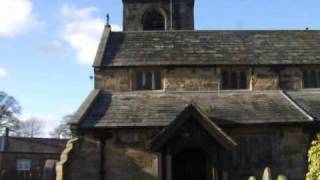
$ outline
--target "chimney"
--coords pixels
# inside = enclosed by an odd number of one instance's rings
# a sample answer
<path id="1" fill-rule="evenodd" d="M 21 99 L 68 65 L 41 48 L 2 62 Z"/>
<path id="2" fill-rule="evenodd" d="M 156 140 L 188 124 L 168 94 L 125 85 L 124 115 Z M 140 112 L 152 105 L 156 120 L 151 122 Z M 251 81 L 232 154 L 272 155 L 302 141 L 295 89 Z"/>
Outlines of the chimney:
<path id="1" fill-rule="evenodd" d="M 9 133 L 10 129 L 7 127 L 5 128 L 5 132 L 4 136 L 1 141 L 3 142 L 0 142 L 0 152 L 5 152 L 7 150 L 9 143 Z"/>
<path id="2" fill-rule="evenodd" d="M 10 131 L 8 127 L 6 127 L 5 130 L 5 137 L 9 137 L 9 131 Z"/>

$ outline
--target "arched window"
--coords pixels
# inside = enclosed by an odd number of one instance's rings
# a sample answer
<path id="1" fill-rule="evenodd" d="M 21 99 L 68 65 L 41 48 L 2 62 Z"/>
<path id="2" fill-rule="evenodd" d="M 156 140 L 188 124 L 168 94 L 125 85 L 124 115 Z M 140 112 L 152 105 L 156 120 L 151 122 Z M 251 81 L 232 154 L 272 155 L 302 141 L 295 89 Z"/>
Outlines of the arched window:
<path id="1" fill-rule="evenodd" d="M 164 18 L 163 14 L 156 10 L 150 10 L 152 11 L 147 11 L 143 16 L 142 20 L 143 30 L 165 30 L 165 16 Z"/>

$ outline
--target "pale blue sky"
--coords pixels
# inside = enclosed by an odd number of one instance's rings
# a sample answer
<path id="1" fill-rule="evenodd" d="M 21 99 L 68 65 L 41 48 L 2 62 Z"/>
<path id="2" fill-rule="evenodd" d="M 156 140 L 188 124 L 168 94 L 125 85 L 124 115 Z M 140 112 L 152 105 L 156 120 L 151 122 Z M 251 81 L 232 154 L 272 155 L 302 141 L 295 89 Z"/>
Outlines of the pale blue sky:
<path id="1" fill-rule="evenodd" d="M 15 97 L 20 103 L 23 109 L 23 118 L 34 116 L 44 119 L 46 123 L 46 132 L 56 126 L 62 116 L 76 110 L 93 87 L 93 81 L 88 78 L 93 74 L 91 64 L 96 46 L 105 18 L 105 13 L 110 13 L 113 26 L 117 30 L 122 23 L 122 0 L 29 0 L 0 0 L 0 89 Z M 320 29 L 320 0 L 314 0 L 197 0 L 196 4 L 195 15 L 196 29 L 304 29 L 308 27 L 312 29 Z"/>

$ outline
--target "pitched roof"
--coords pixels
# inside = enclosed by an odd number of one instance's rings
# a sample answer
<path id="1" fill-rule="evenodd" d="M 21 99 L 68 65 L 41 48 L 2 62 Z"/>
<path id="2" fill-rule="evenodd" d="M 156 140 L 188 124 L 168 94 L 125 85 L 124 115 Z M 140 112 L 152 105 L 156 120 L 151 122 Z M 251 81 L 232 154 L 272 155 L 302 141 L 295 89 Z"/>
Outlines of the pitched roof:
<path id="1" fill-rule="evenodd" d="M 276 65 L 281 64 L 285 65 L 300 64 L 320 64 L 320 31 L 222 31 L 159 31 L 127 32 L 111 32 L 107 27 L 101 39 L 100 45 L 94 65 L 96 67 L 136 66 L 156 66 L 160 65 L 164 66 L 189 65 Z"/>
<path id="2" fill-rule="evenodd" d="M 197 120 L 208 133 L 210 135 L 215 139 L 227 149 L 232 149 L 238 144 L 229 136 L 218 126 L 203 112 L 201 110 L 196 104 L 192 103 L 186 107 L 176 118 L 153 139 L 149 146 L 150 146 L 151 150 L 156 151 L 162 147 L 179 128 L 185 123 L 189 120 L 191 120 L 190 117 L 194 117 L 191 119 L 193 119 Z"/>
<path id="3" fill-rule="evenodd" d="M 311 90 L 309 91 L 296 91 L 288 92 L 288 94 L 301 108 L 318 121 L 320 121 L 320 91 L 318 90 Z"/>
<path id="4" fill-rule="evenodd" d="M 79 123 L 81 127 L 87 128 L 98 127 L 123 127 L 166 126 L 176 118 L 190 102 L 194 102 L 213 120 L 219 124 L 250 124 L 273 123 L 287 123 L 314 122 L 303 113 L 279 91 L 263 91 L 259 92 L 239 91 L 207 92 L 136 92 L 110 93 L 101 90 L 92 102 L 91 100 L 90 105 L 83 116 L 75 119 L 74 123 Z"/>
<path id="5" fill-rule="evenodd" d="M 86 113 L 90 110 L 90 108 L 94 102 L 95 100 L 96 102 L 97 97 L 100 93 L 102 91 L 98 90 L 95 90 L 91 91 L 87 98 L 86 98 L 84 102 L 76 112 L 73 116 L 73 118 L 71 124 L 74 123 L 78 122 L 79 121 L 84 117 L 85 117 Z"/>
<path id="6" fill-rule="evenodd" d="M 2 136 L 4 137 L 0 137 L 0 146 L 1 152 L 20 153 L 41 153 L 56 154 L 60 154 L 64 148 L 67 141 L 67 140 L 43 138 L 28 138 L 12 137 L 8 137 Z M 7 141 L 5 142 L 6 137 Z"/>

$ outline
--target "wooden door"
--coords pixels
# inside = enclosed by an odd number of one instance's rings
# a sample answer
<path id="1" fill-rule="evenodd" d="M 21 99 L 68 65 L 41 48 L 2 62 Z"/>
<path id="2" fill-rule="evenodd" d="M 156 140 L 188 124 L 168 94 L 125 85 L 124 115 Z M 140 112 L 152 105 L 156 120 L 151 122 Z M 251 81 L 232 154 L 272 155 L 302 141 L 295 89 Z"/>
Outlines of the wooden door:
<path id="1" fill-rule="evenodd" d="M 194 149 L 189 149 L 183 151 L 177 155 L 173 158 L 172 167 L 172 176 L 173 176 L 172 180 L 207 180 L 208 175 L 207 174 L 207 162 L 205 154 L 200 150 Z"/>

